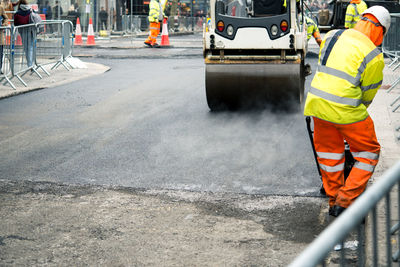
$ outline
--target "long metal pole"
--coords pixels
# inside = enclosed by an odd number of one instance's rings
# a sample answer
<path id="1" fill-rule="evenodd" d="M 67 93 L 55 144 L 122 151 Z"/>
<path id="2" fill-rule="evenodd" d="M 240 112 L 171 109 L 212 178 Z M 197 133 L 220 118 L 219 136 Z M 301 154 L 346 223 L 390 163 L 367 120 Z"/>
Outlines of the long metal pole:
<path id="1" fill-rule="evenodd" d="M 191 0 L 191 20 L 192 32 L 194 32 L 194 23 L 193 8 L 193 1 L 195 0 Z"/>
<path id="2" fill-rule="evenodd" d="M 132 29 L 133 21 L 133 0 L 131 0 L 130 3 L 130 28 L 132 34 L 133 31 L 133 27 Z"/>

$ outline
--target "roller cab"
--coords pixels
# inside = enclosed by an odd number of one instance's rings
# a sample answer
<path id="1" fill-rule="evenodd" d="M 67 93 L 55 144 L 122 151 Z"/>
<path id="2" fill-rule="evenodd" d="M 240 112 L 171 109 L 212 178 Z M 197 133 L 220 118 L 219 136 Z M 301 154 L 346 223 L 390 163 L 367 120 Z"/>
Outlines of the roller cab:
<path id="1" fill-rule="evenodd" d="M 295 0 L 287 0 L 286 5 L 283 0 L 210 0 L 210 17 L 204 28 L 203 37 L 203 51 L 206 67 L 205 79 L 207 102 L 211 110 L 246 108 L 262 106 L 266 104 L 283 105 L 293 105 L 302 101 L 304 88 L 304 58 L 307 48 L 307 41 L 306 30 L 301 26 L 306 24 L 298 22 L 298 14 Z"/>

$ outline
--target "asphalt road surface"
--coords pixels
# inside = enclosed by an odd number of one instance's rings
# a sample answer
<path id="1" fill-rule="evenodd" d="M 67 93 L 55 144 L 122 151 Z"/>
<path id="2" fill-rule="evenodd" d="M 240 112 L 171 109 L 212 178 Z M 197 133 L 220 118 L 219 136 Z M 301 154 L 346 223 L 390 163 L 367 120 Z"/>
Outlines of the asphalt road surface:
<path id="1" fill-rule="evenodd" d="M 207 107 L 204 86 L 204 64 L 201 58 L 190 59 L 130 60 L 96 60 L 112 67 L 111 71 L 102 75 L 47 90 L 38 91 L 2 100 L 0 108 L 2 130 L 0 134 L 0 168 L 1 178 L 72 183 L 118 185 L 139 188 L 155 188 L 182 189 L 200 191 L 296 195 L 316 194 L 320 186 L 303 117 L 301 112 L 288 113 L 272 110 L 244 112 L 229 112 L 211 113 Z"/>

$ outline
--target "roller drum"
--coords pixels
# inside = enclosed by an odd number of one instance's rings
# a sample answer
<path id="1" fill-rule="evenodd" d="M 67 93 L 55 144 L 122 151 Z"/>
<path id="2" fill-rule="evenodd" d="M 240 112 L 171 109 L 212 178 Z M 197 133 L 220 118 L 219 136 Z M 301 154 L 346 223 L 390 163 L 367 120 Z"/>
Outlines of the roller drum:
<path id="1" fill-rule="evenodd" d="M 262 108 L 268 105 L 277 106 L 281 108 L 292 108 L 294 105 L 299 107 L 303 97 L 304 91 L 304 77 L 302 64 L 206 64 L 206 92 L 208 105 L 211 110 L 233 109 L 244 108 Z"/>

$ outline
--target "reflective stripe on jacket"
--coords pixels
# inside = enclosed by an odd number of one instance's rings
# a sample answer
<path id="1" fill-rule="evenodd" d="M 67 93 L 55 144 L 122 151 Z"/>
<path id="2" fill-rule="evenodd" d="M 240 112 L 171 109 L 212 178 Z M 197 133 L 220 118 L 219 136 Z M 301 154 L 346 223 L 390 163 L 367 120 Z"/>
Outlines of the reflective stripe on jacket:
<path id="1" fill-rule="evenodd" d="M 361 16 L 362 13 L 368 8 L 365 2 L 363 1 L 362 1 L 358 4 L 352 3 L 347 6 L 345 20 L 345 28 L 354 28 L 355 24 L 360 20 Z"/>
<path id="2" fill-rule="evenodd" d="M 149 22 L 157 22 L 162 21 L 163 15 L 161 4 L 159 1 L 155 0 L 151 0 L 149 6 L 149 14 L 148 19 L 149 17 Z"/>
<path id="3" fill-rule="evenodd" d="M 321 45 L 317 72 L 312 80 L 311 87 L 308 93 L 304 110 L 304 115 L 309 116 L 314 116 L 327 121 L 340 124 L 348 124 L 364 120 L 368 115 L 367 108 L 372 101 L 377 91 L 382 83 L 384 63 L 382 53 L 367 36 L 356 30 L 350 29 L 348 30 L 335 30 L 327 33 Z"/>

